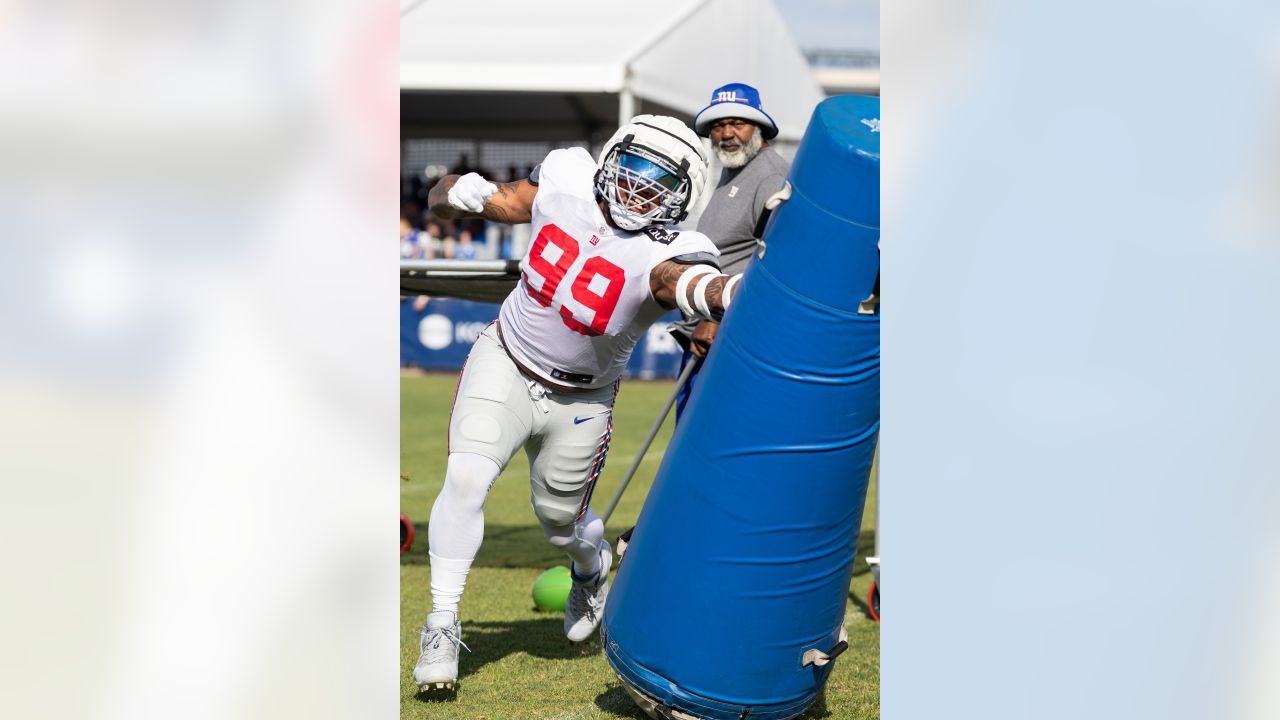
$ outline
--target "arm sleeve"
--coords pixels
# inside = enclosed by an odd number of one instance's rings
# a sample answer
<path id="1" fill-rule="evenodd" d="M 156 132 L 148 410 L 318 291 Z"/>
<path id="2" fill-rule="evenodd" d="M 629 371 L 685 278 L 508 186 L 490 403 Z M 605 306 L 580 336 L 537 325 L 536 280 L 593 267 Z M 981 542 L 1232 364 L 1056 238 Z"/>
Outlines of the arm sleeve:
<path id="1" fill-rule="evenodd" d="M 714 267 L 718 270 L 721 270 L 717 255 L 705 252 L 693 252 L 674 256 L 668 259 L 679 264 L 688 265 L 693 265 L 704 264 Z"/>
<path id="2" fill-rule="evenodd" d="M 681 230 L 669 244 L 651 242 L 651 255 L 647 271 L 652 272 L 653 268 L 665 260 L 692 255 L 698 255 L 708 259 L 701 260 L 706 264 L 718 265 L 715 259 L 719 257 L 719 251 L 711 240 L 704 234 L 694 231 L 687 231 Z"/>

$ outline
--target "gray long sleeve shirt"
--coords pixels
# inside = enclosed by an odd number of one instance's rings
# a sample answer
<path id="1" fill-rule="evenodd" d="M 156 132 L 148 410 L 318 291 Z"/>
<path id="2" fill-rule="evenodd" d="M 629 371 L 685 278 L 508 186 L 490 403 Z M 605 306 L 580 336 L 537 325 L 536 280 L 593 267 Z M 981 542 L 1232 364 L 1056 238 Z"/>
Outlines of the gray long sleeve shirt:
<path id="1" fill-rule="evenodd" d="M 741 168 L 723 170 L 712 196 L 698 222 L 697 231 L 707 235 L 720 251 L 719 264 L 721 272 L 731 275 L 743 272 L 752 257 L 756 241 L 753 231 L 767 199 L 783 187 L 790 164 L 771 148 L 766 147 L 754 158 Z M 671 332 L 685 346 L 699 320 L 686 318 L 672 326 Z"/>

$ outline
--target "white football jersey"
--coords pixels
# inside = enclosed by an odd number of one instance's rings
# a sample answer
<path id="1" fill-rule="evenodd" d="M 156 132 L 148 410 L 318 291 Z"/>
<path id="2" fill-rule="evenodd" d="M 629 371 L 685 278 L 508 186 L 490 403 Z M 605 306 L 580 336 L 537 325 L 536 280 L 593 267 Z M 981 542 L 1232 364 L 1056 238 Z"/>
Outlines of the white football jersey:
<path id="1" fill-rule="evenodd" d="M 584 148 L 553 150 L 539 167 L 537 194 L 532 207 L 532 242 L 521 264 L 521 280 L 501 306 L 499 321 L 505 347 L 522 365 L 554 384 L 597 389 L 618 379 L 638 341 L 665 311 L 650 294 L 649 275 L 656 265 L 675 256 L 699 252 L 719 255 L 712 241 L 700 233 L 658 226 L 632 233 L 609 226 L 596 200 L 593 185 L 597 165 Z"/>

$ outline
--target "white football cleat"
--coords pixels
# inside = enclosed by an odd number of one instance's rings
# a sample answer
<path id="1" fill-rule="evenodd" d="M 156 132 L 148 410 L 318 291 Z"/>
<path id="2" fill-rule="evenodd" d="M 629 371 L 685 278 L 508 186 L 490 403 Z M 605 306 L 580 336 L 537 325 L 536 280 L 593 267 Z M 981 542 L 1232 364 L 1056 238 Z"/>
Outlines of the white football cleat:
<path id="1" fill-rule="evenodd" d="M 450 611 L 437 611 L 429 614 L 420 635 L 420 649 L 421 653 L 414 670 L 414 680 L 420 690 L 427 690 L 433 687 L 440 689 L 454 689 L 457 682 L 459 646 L 466 647 L 462 642 L 460 624 L 455 613 Z"/>
<path id="2" fill-rule="evenodd" d="M 581 642 L 590 637 L 600 624 L 609 587 L 608 576 L 612 563 L 612 551 L 607 541 L 603 541 L 600 553 L 600 569 L 595 579 L 588 583 L 580 583 L 575 578 L 566 605 L 564 625 L 566 635 L 571 642 Z"/>

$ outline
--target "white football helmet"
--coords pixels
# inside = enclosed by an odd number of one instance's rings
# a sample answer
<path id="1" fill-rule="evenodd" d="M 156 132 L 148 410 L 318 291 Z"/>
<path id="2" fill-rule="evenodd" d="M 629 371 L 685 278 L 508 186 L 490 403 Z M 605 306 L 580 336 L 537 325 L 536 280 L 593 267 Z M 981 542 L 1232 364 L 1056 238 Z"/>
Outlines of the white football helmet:
<path id="1" fill-rule="evenodd" d="M 639 115 L 618 130 L 605 145 L 599 158 L 595 182 L 596 191 L 607 204 L 612 220 L 623 230 L 637 231 L 652 223 L 672 223 L 682 221 L 697 203 L 705 185 L 708 163 L 697 135 L 681 121 L 669 116 Z"/>

